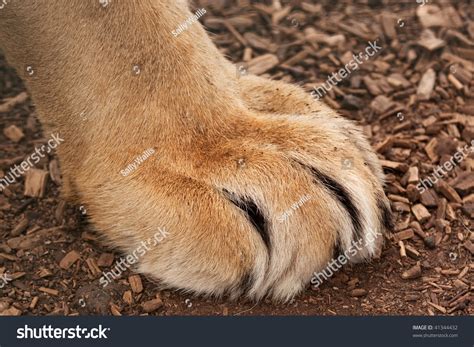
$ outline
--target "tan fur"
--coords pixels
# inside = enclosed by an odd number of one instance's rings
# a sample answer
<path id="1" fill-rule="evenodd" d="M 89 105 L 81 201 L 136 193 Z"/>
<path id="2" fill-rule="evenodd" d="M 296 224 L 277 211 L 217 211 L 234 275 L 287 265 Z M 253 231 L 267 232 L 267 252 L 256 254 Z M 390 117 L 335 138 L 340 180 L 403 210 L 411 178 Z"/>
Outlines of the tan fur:
<path id="1" fill-rule="evenodd" d="M 245 295 L 256 300 L 268 294 L 277 299 L 289 299 L 306 286 L 314 271 L 320 271 L 332 257 L 337 242 L 343 250 L 350 247 L 353 231 L 349 215 L 327 187 L 316 181 L 308 168 L 312 167 L 336 181 L 349 192 L 361 214 L 364 236 L 383 232 L 380 207 L 389 205 L 382 189 L 383 174 L 376 156 L 357 127 L 308 95 L 298 87 L 253 76 L 237 78 L 236 68 L 221 55 L 198 22 L 177 37 L 170 32 L 192 14 L 184 3 L 170 0 L 113 0 L 104 9 L 97 0 L 10 1 L 0 12 L 0 46 L 25 80 L 47 132 L 59 132 L 66 141 L 57 148 L 64 179 L 63 194 L 71 202 L 85 204 L 91 221 L 113 244 L 130 253 L 160 228 L 165 228 L 170 235 L 141 259 L 139 270 L 161 281 L 164 285 L 209 295 Z M 230 201 L 228 191 L 239 198 L 253 201 L 266 219 L 271 242 L 270 252 L 243 211 Z M 149 147 L 156 152 L 129 176 L 123 177 L 119 172 Z M 369 258 L 376 253 L 381 241 L 380 235 L 375 242 L 370 242 L 353 261 Z M 312 197 L 283 222 L 277 219 L 305 194 Z M 340 169 L 344 158 L 353 159 L 353 167 L 347 170 Z M 249 274 L 252 280 L 246 293 L 241 285 Z M 32 76 L 25 74 L 25 66 L 32 66 L 35 72 Z M 131 72 L 134 65 L 140 65 L 140 74 L 136 76 Z"/>

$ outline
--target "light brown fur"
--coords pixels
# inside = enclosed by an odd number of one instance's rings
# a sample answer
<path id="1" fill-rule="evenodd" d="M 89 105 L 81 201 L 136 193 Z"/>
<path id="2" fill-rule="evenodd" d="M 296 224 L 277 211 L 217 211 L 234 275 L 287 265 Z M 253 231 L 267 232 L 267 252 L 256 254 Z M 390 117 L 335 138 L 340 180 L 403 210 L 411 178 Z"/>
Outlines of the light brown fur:
<path id="1" fill-rule="evenodd" d="M 97 0 L 43 1 L 12 0 L 0 12 L 0 46 L 26 82 L 46 131 L 60 134 L 66 140 L 57 149 L 64 178 L 63 194 L 68 200 L 85 205 L 91 221 L 113 244 L 129 254 L 160 228 L 166 229 L 170 235 L 141 258 L 139 270 L 161 281 L 164 285 L 209 295 L 245 295 L 256 300 L 268 294 L 277 299 L 289 299 L 305 287 L 314 271 L 320 271 L 331 258 L 336 244 L 347 250 L 353 239 L 353 226 L 347 211 L 330 190 L 312 175 L 311 167 L 345 187 L 360 212 L 364 237 L 384 231 L 381 209 L 387 210 L 388 203 L 382 189 L 383 174 L 376 156 L 357 127 L 295 86 L 254 76 L 237 77 L 236 68 L 221 55 L 198 22 L 176 38 L 170 33 L 191 14 L 185 3 L 168 0 L 112 1 L 104 9 Z M 271 246 L 269 250 L 244 211 L 232 203 L 232 199 L 253 201 L 265 218 Z M 147 148 L 154 148 L 156 153 L 126 178 L 119 173 Z M 382 238 L 378 235 L 353 261 L 369 258 L 377 252 Z M 277 219 L 305 194 L 312 197 L 283 222 Z M 353 167 L 344 171 L 340 165 L 345 158 L 353 160 Z M 35 72 L 31 77 L 25 73 L 26 66 L 32 66 Z M 135 76 L 132 67 L 140 65 L 140 74 Z"/>

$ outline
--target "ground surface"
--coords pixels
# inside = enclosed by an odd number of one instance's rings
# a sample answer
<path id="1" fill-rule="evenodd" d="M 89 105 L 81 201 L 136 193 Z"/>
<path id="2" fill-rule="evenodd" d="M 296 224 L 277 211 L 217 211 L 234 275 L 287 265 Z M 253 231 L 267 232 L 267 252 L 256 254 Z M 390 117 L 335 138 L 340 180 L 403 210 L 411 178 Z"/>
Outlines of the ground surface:
<path id="1" fill-rule="evenodd" d="M 397 220 L 396 227 L 380 259 L 368 264 L 347 266 L 317 288 L 310 288 L 290 303 L 282 304 L 217 301 L 197 298 L 169 291 L 158 291 L 158 285 L 129 271 L 103 290 L 98 281 L 102 271 L 108 271 L 121 256 L 100 242 L 99 237 L 87 223 L 83 206 L 67 206 L 60 200 L 55 155 L 44 159 L 35 167 L 51 172 L 43 198 L 24 196 L 25 182 L 23 178 L 0 193 L 0 275 L 7 273 L 11 280 L 0 288 L 0 314 L 47 315 L 107 314 L 200 315 L 413 315 L 438 314 L 465 315 L 474 313 L 471 295 L 474 265 L 472 261 L 474 198 L 474 157 L 462 159 L 431 189 L 420 197 L 415 187 L 419 179 L 431 176 L 438 165 L 450 160 L 456 151 L 474 139 L 474 100 L 472 75 L 474 71 L 474 7 L 471 1 L 437 1 L 434 8 L 414 0 L 402 4 L 398 1 L 362 1 L 357 3 L 349 1 L 305 1 L 280 2 L 207 0 L 197 4 L 196 9 L 204 7 L 207 12 L 200 20 L 212 34 L 214 41 L 230 59 L 238 64 L 236 74 L 253 72 L 301 84 L 310 92 L 351 59 L 352 53 L 364 52 L 369 40 L 376 40 L 382 49 L 329 91 L 324 100 L 346 116 L 360 122 L 384 163 L 388 177 L 388 191 Z M 35 111 L 29 99 L 0 111 L 0 178 L 16 163 L 20 162 L 45 140 L 35 119 Z M 0 105 L 24 91 L 22 83 L 0 57 Z M 23 138 L 15 128 L 4 130 L 14 124 L 25 134 Z M 408 255 L 401 256 L 401 247 Z"/>

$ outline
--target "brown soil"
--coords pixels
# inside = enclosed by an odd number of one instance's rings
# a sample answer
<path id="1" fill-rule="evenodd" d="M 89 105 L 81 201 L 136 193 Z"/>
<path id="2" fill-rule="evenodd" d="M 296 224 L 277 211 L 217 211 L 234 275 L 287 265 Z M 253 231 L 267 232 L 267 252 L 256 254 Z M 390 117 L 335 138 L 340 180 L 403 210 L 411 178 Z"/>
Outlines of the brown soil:
<path id="1" fill-rule="evenodd" d="M 160 291 L 157 284 L 130 271 L 124 272 L 121 278 L 103 289 L 98 280 L 122 255 L 107 247 L 87 222 L 84 207 L 65 206 L 59 196 L 59 185 L 49 178 L 44 198 L 25 197 L 23 178 L 0 193 L 0 275 L 7 272 L 12 279 L 0 291 L 0 315 L 65 315 L 94 314 L 137 315 L 141 314 L 168 315 L 466 315 L 474 313 L 471 297 L 474 265 L 472 261 L 474 198 L 474 160 L 472 155 L 458 163 L 443 179 L 444 184 L 438 184 L 420 197 L 415 187 L 419 179 L 430 176 L 436 166 L 449 160 L 457 149 L 474 139 L 474 104 L 472 75 L 474 71 L 474 7 L 471 1 L 438 1 L 441 5 L 421 5 L 414 1 L 317 1 L 282 1 L 280 9 L 279 1 L 217 0 L 202 0 L 195 6 L 208 11 L 199 21 L 205 24 L 219 48 L 238 65 L 236 73 L 259 70 L 260 74 L 301 84 L 309 91 L 324 82 L 328 75 L 344 66 L 349 51 L 356 53 L 363 51 L 369 40 L 376 40 L 383 49 L 330 91 L 324 100 L 344 115 L 361 123 L 384 162 L 388 176 L 387 190 L 396 212 L 396 226 L 380 258 L 368 264 L 346 266 L 318 288 L 310 288 L 288 304 L 236 302 L 198 298 L 167 290 Z M 35 110 L 29 99 L 0 114 L 0 178 L 14 165 L 20 162 L 45 140 L 35 117 Z M 0 56 L 0 104 L 24 91 L 24 85 Z M 52 155 L 35 166 L 52 173 L 56 158 Z M 2 130 L 14 124 L 26 135 L 17 142 L 11 140 L 15 135 Z M 439 6 L 441 13 L 429 15 L 421 13 L 420 7 Z M 251 59 L 268 53 L 267 66 Z M 427 88 L 428 100 L 424 100 L 418 89 L 420 84 Z M 435 73 L 434 89 L 430 87 L 430 67 Z M 442 21 L 435 26 L 426 28 L 432 20 Z M 406 271 L 413 275 L 413 279 L 401 278 Z M 407 256 L 401 256 L 400 247 L 406 248 Z"/>

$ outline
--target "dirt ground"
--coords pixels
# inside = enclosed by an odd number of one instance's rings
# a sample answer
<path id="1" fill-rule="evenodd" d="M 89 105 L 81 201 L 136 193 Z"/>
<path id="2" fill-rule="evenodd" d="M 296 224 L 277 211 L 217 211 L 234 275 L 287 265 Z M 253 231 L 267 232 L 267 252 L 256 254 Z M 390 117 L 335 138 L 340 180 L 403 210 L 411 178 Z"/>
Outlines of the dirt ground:
<path id="1" fill-rule="evenodd" d="M 172 291 L 160 290 L 158 284 L 129 270 L 104 289 L 98 283 L 103 271 L 109 271 L 121 257 L 120 252 L 108 248 L 87 222 L 87 212 L 83 206 L 67 206 L 59 197 L 60 183 L 57 158 L 52 154 L 37 164 L 36 168 L 50 172 L 43 198 L 25 196 L 25 179 L 20 179 L 0 193 L 0 276 L 7 273 L 9 280 L 0 283 L 0 315 L 80 315 L 87 314 L 142 315 L 470 315 L 474 313 L 472 302 L 473 269 L 474 161 L 472 154 L 463 158 L 432 187 L 420 195 L 416 186 L 422 178 L 431 177 L 437 166 L 451 160 L 458 149 L 470 144 L 474 137 L 474 3 L 470 1 L 396 1 L 287 1 L 203 0 L 195 3 L 195 9 L 206 8 L 206 14 L 200 19 L 220 49 L 237 65 L 236 74 L 255 73 L 300 84 L 309 91 L 325 82 L 328 75 L 339 70 L 354 53 L 363 52 L 370 42 L 376 41 L 382 49 L 330 90 L 323 100 L 346 116 L 360 123 L 383 162 L 387 175 L 387 189 L 396 220 L 396 225 L 380 258 L 369 263 L 345 267 L 317 288 L 308 287 L 304 293 L 287 304 L 218 301 L 195 297 Z M 15 164 L 19 163 L 45 141 L 30 99 L 7 102 L 25 90 L 21 81 L 0 55 L 0 179 Z"/>

